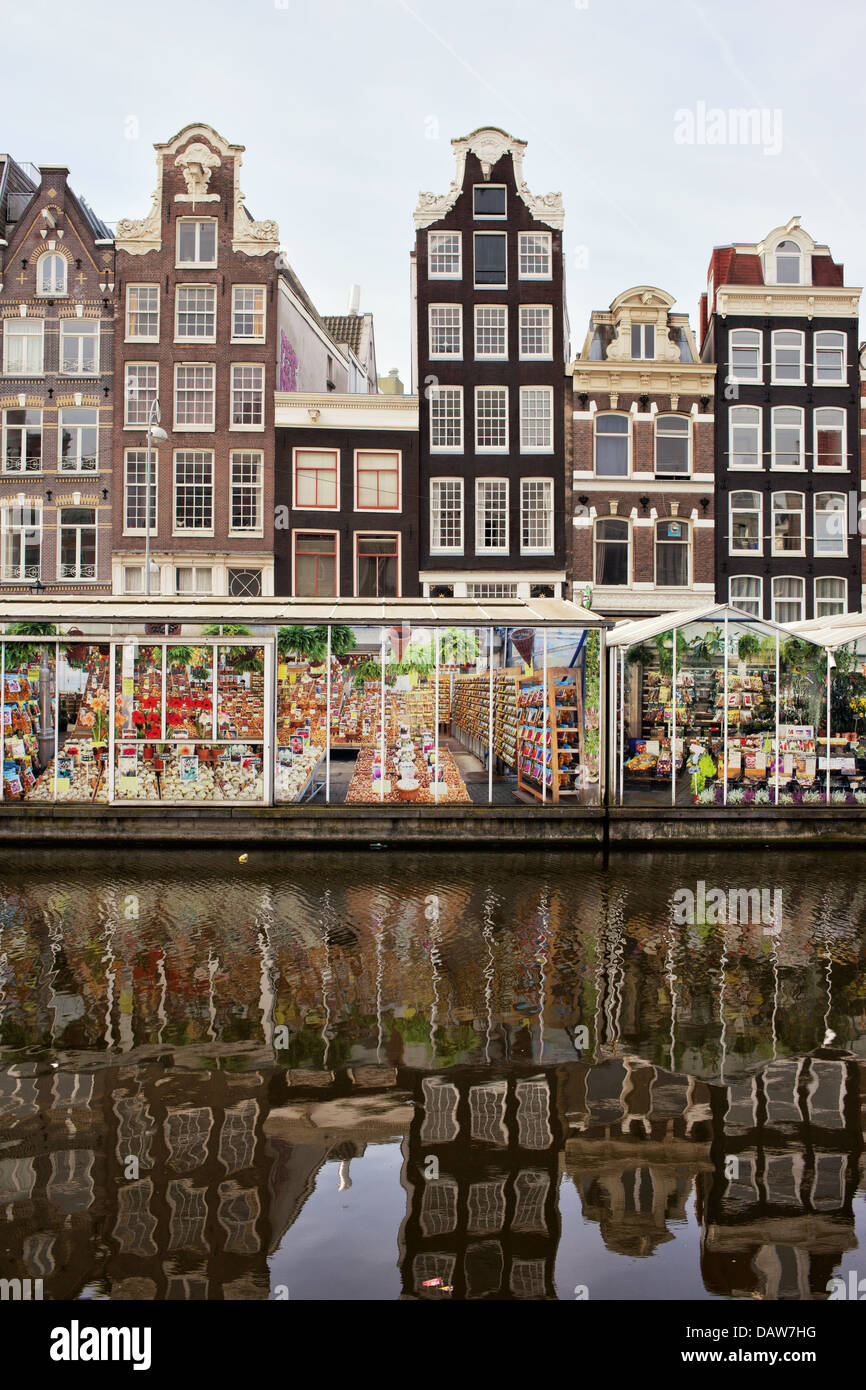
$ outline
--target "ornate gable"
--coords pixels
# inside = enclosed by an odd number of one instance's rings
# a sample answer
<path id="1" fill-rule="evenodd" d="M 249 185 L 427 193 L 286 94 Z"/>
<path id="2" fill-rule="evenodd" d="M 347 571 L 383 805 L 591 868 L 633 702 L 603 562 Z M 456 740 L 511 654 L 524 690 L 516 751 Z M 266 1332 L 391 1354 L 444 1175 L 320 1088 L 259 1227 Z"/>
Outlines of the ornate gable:
<path id="1" fill-rule="evenodd" d="M 522 165 L 526 144 L 498 128 L 480 128 L 466 137 L 452 140 L 456 161 L 455 177 L 446 193 L 439 195 L 429 192 L 421 192 L 414 215 L 415 226 L 420 229 L 428 226 L 442 217 L 453 207 L 463 190 L 467 154 L 474 153 L 481 163 L 484 180 L 488 180 L 495 164 L 506 154 L 511 155 L 517 192 L 533 216 L 553 228 L 561 230 L 564 224 L 564 212 L 561 192 L 533 196 L 524 179 Z"/>

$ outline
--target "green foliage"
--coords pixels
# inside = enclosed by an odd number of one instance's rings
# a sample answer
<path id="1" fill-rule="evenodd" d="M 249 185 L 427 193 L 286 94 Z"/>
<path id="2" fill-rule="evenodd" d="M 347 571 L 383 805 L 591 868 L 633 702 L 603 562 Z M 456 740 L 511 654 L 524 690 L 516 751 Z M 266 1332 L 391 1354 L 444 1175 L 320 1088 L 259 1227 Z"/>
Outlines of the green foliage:
<path id="1" fill-rule="evenodd" d="M 738 644 L 738 655 L 740 660 L 745 662 L 754 657 L 758 654 L 761 648 L 761 642 L 759 638 L 755 633 L 747 632 L 740 636 Z"/>
<path id="2" fill-rule="evenodd" d="M 7 669 L 11 669 L 13 665 L 24 666 L 41 664 L 45 644 L 23 643 L 7 644 Z M 15 623 L 7 625 L 6 636 L 51 636 L 57 635 L 57 628 L 53 623 Z"/>
<path id="3" fill-rule="evenodd" d="M 278 634 L 278 651 L 281 661 L 304 658 L 317 665 L 326 660 L 328 647 L 328 624 L 307 627 L 294 625 L 280 628 Z M 357 640 L 351 627 L 342 623 L 330 626 L 332 656 L 344 655 L 356 648 Z"/>
<path id="4" fill-rule="evenodd" d="M 167 648 L 167 660 L 170 665 L 187 667 L 191 664 L 193 656 L 193 650 L 190 646 L 184 645 L 180 645 Z"/>
<path id="5" fill-rule="evenodd" d="M 655 655 L 655 650 L 653 646 L 645 642 L 636 644 L 628 649 L 626 657 L 628 664 L 646 666 L 651 664 Z"/>

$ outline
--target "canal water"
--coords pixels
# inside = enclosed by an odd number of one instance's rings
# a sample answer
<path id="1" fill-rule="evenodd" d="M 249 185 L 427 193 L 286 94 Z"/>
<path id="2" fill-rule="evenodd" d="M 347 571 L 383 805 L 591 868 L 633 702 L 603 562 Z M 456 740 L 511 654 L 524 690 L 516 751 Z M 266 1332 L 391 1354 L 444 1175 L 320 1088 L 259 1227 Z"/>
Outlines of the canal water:
<path id="1" fill-rule="evenodd" d="M 174 850 L 5 852 L 0 867 L 0 1278 L 41 1279 L 48 1299 L 822 1299 L 862 1261 L 866 1092 L 866 892 L 854 852 L 631 852 L 605 861 L 590 853 L 403 852 L 385 848 L 329 854 Z"/>

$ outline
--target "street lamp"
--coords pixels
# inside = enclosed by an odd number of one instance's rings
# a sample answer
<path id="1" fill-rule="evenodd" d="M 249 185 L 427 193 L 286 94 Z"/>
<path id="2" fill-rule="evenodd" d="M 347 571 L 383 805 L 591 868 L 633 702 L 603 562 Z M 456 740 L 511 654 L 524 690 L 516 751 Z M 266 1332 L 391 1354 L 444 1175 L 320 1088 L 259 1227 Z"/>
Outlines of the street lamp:
<path id="1" fill-rule="evenodd" d="M 163 442 L 168 440 L 168 433 L 160 427 L 161 414 L 158 398 L 154 398 L 150 408 L 148 422 L 147 463 L 145 511 L 145 582 L 144 591 L 146 596 L 150 596 L 150 520 L 152 485 L 151 481 L 152 467 L 152 441 Z"/>

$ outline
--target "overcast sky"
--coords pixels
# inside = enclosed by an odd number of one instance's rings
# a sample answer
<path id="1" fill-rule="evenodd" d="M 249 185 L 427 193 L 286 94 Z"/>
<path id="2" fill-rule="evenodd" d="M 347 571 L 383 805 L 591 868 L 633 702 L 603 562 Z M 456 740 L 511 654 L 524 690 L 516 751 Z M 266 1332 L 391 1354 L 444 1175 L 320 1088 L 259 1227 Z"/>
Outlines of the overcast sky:
<path id="1" fill-rule="evenodd" d="M 568 296 L 573 346 L 580 349 L 592 308 L 605 308 L 620 290 L 644 282 L 670 291 L 695 327 L 712 245 L 757 240 L 793 215 L 846 266 L 846 283 L 862 287 L 866 273 L 862 180 L 865 95 L 861 59 L 866 8 L 849 1 L 755 0 L 657 0 L 341 0 L 160 0 L 114 5 L 39 0 L 5 8 L 2 47 L 4 110 L 0 146 L 21 160 L 69 164 L 72 184 L 106 221 L 146 214 L 155 183 L 153 142 L 167 140 L 188 123 L 202 120 L 245 149 L 242 187 L 254 217 L 276 219 L 290 260 L 322 313 L 344 313 L 352 281 L 362 285 L 361 308 L 374 311 L 379 372 L 396 365 L 409 385 L 409 258 L 418 190 L 445 191 L 455 169 L 449 140 L 484 125 L 497 125 L 528 142 L 524 170 L 532 192 L 563 192 Z M 756 144 L 730 143 L 740 133 L 712 111 L 755 107 L 765 113 Z"/>

